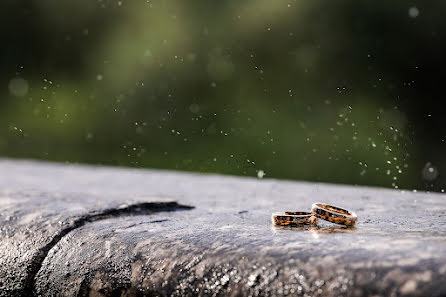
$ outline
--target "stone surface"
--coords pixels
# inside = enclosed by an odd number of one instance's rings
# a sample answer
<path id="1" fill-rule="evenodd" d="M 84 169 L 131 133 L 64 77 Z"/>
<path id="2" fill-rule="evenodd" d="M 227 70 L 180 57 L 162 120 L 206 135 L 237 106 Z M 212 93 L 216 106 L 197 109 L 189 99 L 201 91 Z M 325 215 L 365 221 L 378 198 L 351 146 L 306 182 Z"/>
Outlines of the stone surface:
<path id="1" fill-rule="evenodd" d="M 209 175 L 189 174 L 176 172 L 70 165 L 22 161 L 0 160 L 0 296 L 23 295 L 63 296 L 222 295 L 384 296 L 445 296 L 446 289 L 446 196 L 432 193 L 416 193 L 382 189 Z M 289 210 L 308 211 L 314 201 L 332 203 L 355 211 L 359 218 L 356 228 L 351 229 L 325 224 L 317 228 L 274 227 L 271 223 L 271 213 Z"/>

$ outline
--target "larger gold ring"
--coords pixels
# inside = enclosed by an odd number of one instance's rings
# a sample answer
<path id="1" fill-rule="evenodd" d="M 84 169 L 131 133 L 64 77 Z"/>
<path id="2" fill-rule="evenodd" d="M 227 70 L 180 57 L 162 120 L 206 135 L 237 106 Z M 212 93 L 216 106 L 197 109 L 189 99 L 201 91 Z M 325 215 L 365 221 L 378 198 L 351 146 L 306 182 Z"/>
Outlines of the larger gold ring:
<path id="1" fill-rule="evenodd" d="M 356 224 L 357 220 L 357 216 L 354 212 L 338 207 L 322 203 L 314 203 L 311 210 L 314 215 L 319 218 L 333 223 L 340 224 L 347 226 L 352 226 Z"/>
<path id="2" fill-rule="evenodd" d="M 273 213 L 272 216 L 272 220 L 274 224 L 282 226 L 295 225 L 312 225 L 317 224 L 318 220 L 318 219 L 309 212 L 286 212 L 282 213 Z"/>

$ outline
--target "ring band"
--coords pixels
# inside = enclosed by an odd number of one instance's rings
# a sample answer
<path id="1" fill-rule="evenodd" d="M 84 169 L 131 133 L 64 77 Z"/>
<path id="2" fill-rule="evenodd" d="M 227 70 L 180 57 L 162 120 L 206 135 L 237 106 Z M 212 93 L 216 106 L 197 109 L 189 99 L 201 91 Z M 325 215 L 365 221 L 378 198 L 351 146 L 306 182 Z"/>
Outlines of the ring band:
<path id="1" fill-rule="evenodd" d="M 356 224 L 357 220 L 357 216 L 354 212 L 338 207 L 322 203 L 314 203 L 311 210 L 314 215 L 319 218 L 333 223 L 340 224 L 347 226 L 352 226 Z"/>
<path id="2" fill-rule="evenodd" d="M 318 220 L 312 213 L 308 212 L 286 212 L 282 213 L 273 213 L 272 216 L 272 220 L 274 224 L 282 226 L 295 225 L 310 225 L 317 224 Z"/>

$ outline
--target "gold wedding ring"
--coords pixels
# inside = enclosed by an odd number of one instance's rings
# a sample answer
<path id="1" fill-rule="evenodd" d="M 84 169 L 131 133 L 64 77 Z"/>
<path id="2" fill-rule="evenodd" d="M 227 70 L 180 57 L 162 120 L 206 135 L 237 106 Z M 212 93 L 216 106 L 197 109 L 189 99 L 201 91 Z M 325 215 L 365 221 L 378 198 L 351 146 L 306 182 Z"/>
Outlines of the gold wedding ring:
<path id="1" fill-rule="evenodd" d="M 357 216 L 354 212 L 338 207 L 318 202 L 313 204 L 311 210 L 312 214 L 318 218 L 328 221 L 333 223 L 340 224 L 347 226 L 352 226 L 356 224 L 357 220 Z"/>
<path id="2" fill-rule="evenodd" d="M 282 226 L 297 225 L 312 225 L 317 224 L 318 220 L 312 213 L 308 212 L 286 212 L 282 213 L 273 213 L 272 216 L 272 220 L 274 224 Z"/>

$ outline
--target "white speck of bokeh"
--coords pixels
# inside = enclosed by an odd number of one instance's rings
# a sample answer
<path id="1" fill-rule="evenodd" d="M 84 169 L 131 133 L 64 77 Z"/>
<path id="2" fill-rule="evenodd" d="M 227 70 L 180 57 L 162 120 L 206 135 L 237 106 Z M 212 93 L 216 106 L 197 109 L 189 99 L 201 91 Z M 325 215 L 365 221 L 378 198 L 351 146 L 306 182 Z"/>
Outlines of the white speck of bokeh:
<path id="1" fill-rule="evenodd" d="M 17 77 L 10 80 L 9 85 L 9 92 L 14 96 L 19 97 L 23 97 L 27 95 L 29 89 L 29 85 L 27 81 L 25 79 Z"/>
<path id="2" fill-rule="evenodd" d="M 414 18 L 416 18 L 419 14 L 419 9 L 417 7 L 413 6 L 409 8 L 408 13 L 409 17 Z"/>
<path id="3" fill-rule="evenodd" d="M 439 173 L 438 169 L 429 162 L 428 162 L 422 170 L 422 176 L 424 180 L 431 181 L 435 180 L 438 177 Z"/>
<path id="4" fill-rule="evenodd" d="M 103 76 L 100 74 L 99 73 L 96 77 L 96 78 L 98 81 L 102 81 L 103 80 Z"/>
<path id="5" fill-rule="evenodd" d="M 261 179 L 265 176 L 265 172 L 263 170 L 259 170 L 257 174 L 257 176 L 260 180 Z"/>

